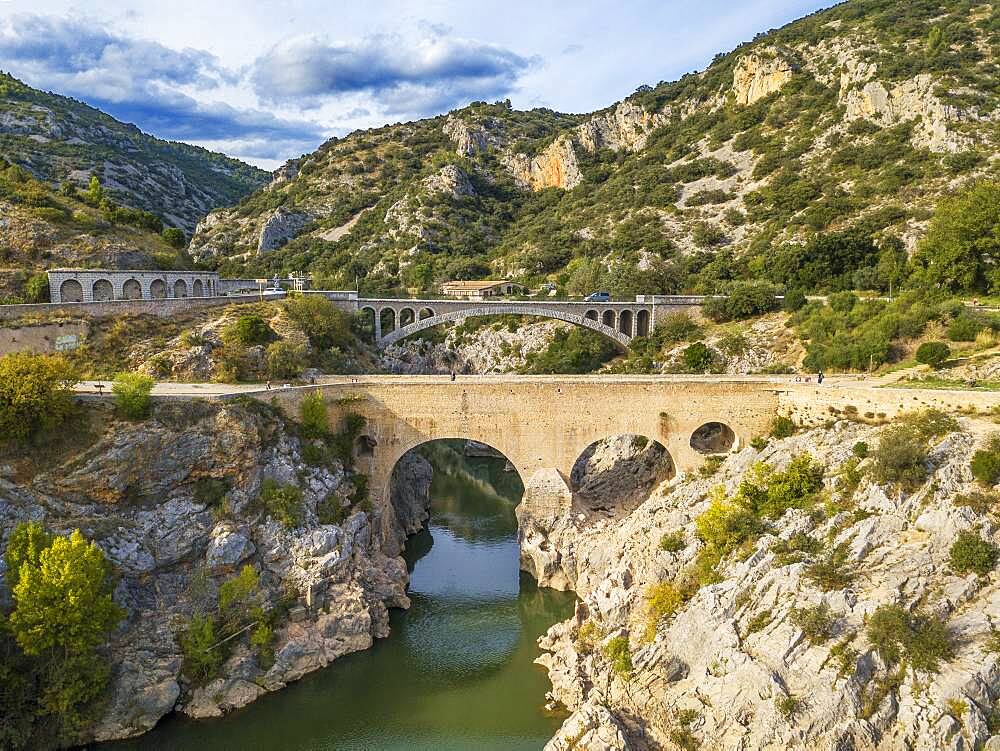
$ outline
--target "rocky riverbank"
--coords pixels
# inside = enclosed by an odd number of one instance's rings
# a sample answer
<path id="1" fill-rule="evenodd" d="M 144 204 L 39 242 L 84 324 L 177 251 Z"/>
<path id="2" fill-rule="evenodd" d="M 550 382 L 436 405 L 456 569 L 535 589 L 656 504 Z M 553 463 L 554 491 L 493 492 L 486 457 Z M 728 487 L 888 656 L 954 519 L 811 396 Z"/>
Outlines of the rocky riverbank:
<path id="1" fill-rule="evenodd" d="M 296 428 L 267 407 L 249 402 L 160 404 L 149 419 L 135 424 L 115 419 L 109 408 L 93 406 L 88 417 L 92 433 L 77 448 L 36 464 L 24 461 L 0 469 L 0 531 L 4 544 L 17 523 L 35 519 L 57 534 L 79 529 L 102 548 L 119 576 L 114 598 L 127 614 L 106 648 L 112 674 L 106 707 L 98 720 L 84 731 L 81 743 L 141 735 L 169 712 L 179 711 L 194 717 L 216 716 L 249 703 L 350 652 L 365 649 L 388 632 L 388 607 L 408 607 L 406 565 L 398 555 L 403 540 L 426 520 L 430 467 L 417 455 L 405 460 L 403 504 L 378 510 L 358 498 L 352 472 L 335 459 L 307 462 Z M 241 636 L 215 678 L 200 686 L 185 673 L 181 636 L 192 617 L 212 610 L 221 585 L 249 564 L 259 575 L 259 595 L 266 610 L 281 612 L 265 659 Z M 299 524 L 282 524 L 261 502 L 261 487 L 268 480 L 301 496 Z M 10 598 L 0 579 L 0 597 Z"/>
<path id="2" fill-rule="evenodd" d="M 522 565 L 544 585 L 574 589 L 580 600 L 574 617 L 553 627 L 540 642 L 545 654 L 537 661 L 549 670 L 554 699 L 574 712 L 547 749 L 791 749 L 1000 749 L 996 702 L 1000 694 L 1000 672 L 994 626 L 1000 615 L 1000 590 L 996 574 L 960 570 L 952 548 L 962 532 L 996 544 L 995 495 L 974 483 L 969 462 L 984 432 L 996 428 L 987 420 L 961 418 L 956 427 L 926 442 L 925 479 L 908 489 L 873 479 L 876 458 L 862 458 L 879 446 L 886 428 L 843 421 L 730 454 L 712 476 L 690 475 L 664 481 L 636 508 L 610 517 L 580 506 L 550 518 L 531 517 L 521 506 Z M 822 486 L 809 502 L 760 523 L 733 515 L 754 528 L 707 579 L 691 580 L 704 558 L 704 513 L 723 498 L 748 497 L 764 477 L 779 477 L 804 452 L 822 467 Z M 873 613 L 893 614 L 881 620 L 882 636 L 873 633 Z"/>

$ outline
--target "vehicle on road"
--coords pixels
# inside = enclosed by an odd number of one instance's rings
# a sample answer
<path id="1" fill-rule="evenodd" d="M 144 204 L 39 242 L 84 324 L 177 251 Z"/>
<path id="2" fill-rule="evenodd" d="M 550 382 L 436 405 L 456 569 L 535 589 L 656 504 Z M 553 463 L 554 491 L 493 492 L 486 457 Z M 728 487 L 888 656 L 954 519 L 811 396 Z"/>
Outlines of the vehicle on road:
<path id="1" fill-rule="evenodd" d="M 601 291 L 599 292 L 594 292 L 588 295 L 584 299 L 585 302 L 610 302 L 611 298 L 610 293 L 605 291 Z"/>

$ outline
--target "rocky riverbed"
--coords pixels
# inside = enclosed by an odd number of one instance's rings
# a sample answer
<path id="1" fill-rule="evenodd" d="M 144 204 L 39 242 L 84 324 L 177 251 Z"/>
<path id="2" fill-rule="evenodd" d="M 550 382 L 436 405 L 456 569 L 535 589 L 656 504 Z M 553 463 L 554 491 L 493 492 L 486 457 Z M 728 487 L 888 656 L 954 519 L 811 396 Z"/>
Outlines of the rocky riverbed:
<path id="1" fill-rule="evenodd" d="M 1000 611 L 1000 590 L 996 575 L 956 574 L 948 554 L 959 533 L 968 530 L 996 543 L 998 529 L 992 514 L 961 499 L 977 492 L 969 462 L 983 432 L 996 427 L 984 420 L 960 419 L 958 429 L 930 442 L 926 482 L 908 491 L 871 480 L 859 444 L 876 447 L 885 428 L 844 421 L 728 455 L 713 477 L 683 476 L 662 482 L 635 510 L 612 517 L 579 506 L 553 517 L 535 518 L 521 506 L 522 565 L 544 584 L 573 589 L 580 598 L 574 617 L 553 627 L 539 642 L 546 653 L 537 661 L 549 670 L 554 699 L 573 711 L 548 750 L 693 748 L 712 749 L 1000 749 L 996 709 L 1000 688 L 1000 663 L 991 639 Z M 823 465 L 823 486 L 813 507 L 788 510 L 720 564 L 717 578 L 661 611 L 650 600 L 666 582 L 680 589 L 701 548 L 695 522 L 719 493 L 732 497 L 759 461 L 780 471 L 804 452 Z M 869 640 L 865 625 L 877 608 L 890 605 L 924 613 L 945 624 L 953 648 L 935 671 L 893 667 Z M 813 567 L 824 560 L 847 578 L 818 586 Z M 800 617 L 802 613 L 825 613 L 820 634 Z"/>

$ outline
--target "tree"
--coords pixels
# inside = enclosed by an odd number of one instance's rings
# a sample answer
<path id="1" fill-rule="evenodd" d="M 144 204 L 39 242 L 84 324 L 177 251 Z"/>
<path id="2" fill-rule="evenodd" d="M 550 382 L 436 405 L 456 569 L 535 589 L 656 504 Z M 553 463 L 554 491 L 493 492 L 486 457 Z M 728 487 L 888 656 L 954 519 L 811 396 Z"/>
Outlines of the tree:
<path id="1" fill-rule="evenodd" d="M 914 256 L 914 279 L 920 286 L 941 288 L 950 292 L 985 291 L 1000 281 L 995 265 L 1000 258 L 1000 183 L 992 181 L 981 181 L 955 195 L 944 198 L 939 203 L 927 231 Z"/>
<path id="2" fill-rule="evenodd" d="M 307 438 L 322 438 L 329 432 L 328 423 L 328 415 L 325 402 L 320 392 L 315 392 L 304 397 L 300 405 L 300 419 L 303 435 Z"/>
<path id="3" fill-rule="evenodd" d="M 120 412 L 126 419 L 135 420 L 145 418 L 149 413 L 151 400 L 150 396 L 155 380 L 149 375 L 135 372 L 121 372 L 115 375 L 111 391 L 115 394 L 117 406 Z"/>
<path id="4" fill-rule="evenodd" d="M 41 552 L 51 545 L 53 538 L 39 522 L 30 521 L 18 525 L 11 534 L 4 556 L 4 560 L 7 567 L 6 579 L 9 587 L 13 589 L 18 583 L 22 566 L 26 564 L 35 567 L 39 565 Z"/>
<path id="5" fill-rule="evenodd" d="M 294 378 L 299 376 L 306 365 L 307 355 L 305 345 L 284 340 L 280 340 L 270 344 L 267 348 L 266 355 L 268 376 L 277 379 Z"/>
<path id="6" fill-rule="evenodd" d="M 25 297 L 27 302 L 32 303 L 37 303 L 48 302 L 50 298 L 50 289 L 47 274 L 43 273 L 39 273 L 31 276 L 28 280 L 25 286 Z"/>
<path id="7" fill-rule="evenodd" d="M 303 331 L 309 338 L 312 345 L 318 349 L 327 349 L 333 347 L 347 347 L 352 339 L 350 315 L 338 308 L 331 300 L 319 295 L 303 295 L 285 301 L 284 306 L 287 314 Z"/>
<path id="8" fill-rule="evenodd" d="M 163 229 L 162 234 L 163 239 L 171 246 L 175 248 L 180 249 L 184 247 L 186 243 L 186 238 L 183 230 L 173 227 Z"/>
<path id="9" fill-rule="evenodd" d="M 21 442 L 58 425 L 70 415 L 74 408 L 72 389 L 78 379 L 75 369 L 61 356 L 14 353 L 0 357 L 0 440 L 7 438 Z"/>
<path id="10" fill-rule="evenodd" d="M 83 195 L 84 201 L 90 205 L 96 207 L 101 205 L 104 199 L 103 189 L 99 179 L 96 175 L 92 175 L 89 182 L 87 191 Z"/>
<path id="11" fill-rule="evenodd" d="M 697 373 L 703 373 L 711 369 L 715 362 L 715 355 L 714 351 L 702 342 L 695 342 L 684 349 L 682 355 L 682 360 L 685 368 L 688 372 Z"/>
<path id="12" fill-rule="evenodd" d="M 916 354 L 916 358 L 918 362 L 929 365 L 933 368 L 937 369 L 947 360 L 951 353 L 949 346 L 943 342 L 925 342 L 918 347 Z"/>
<path id="13" fill-rule="evenodd" d="M 274 333 L 268 324 L 261 316 L 254 314 L 246 314 L 240 316 L 223 331 L 223 341 L 228 342 L 235 342 L 246 346 L 266 343 L 274 338 Z"/>

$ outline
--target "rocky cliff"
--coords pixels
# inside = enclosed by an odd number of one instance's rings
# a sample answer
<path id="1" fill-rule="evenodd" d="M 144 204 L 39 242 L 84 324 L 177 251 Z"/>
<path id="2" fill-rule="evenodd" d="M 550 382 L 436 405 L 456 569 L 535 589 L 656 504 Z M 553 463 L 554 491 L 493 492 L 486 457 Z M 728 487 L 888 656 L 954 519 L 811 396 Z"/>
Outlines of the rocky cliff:
<path id="1" fill-rule="evenodd" d="M 744 748 L 749 749 L 963 749 L 1000 747 L 993 715 L 1000 692 L 1000 668 L 993 635 L 1000 608 L 996 573 L 972 574 L 951 551 L 961 533 L 995 544 L 998 531 L 991 511 L 994 493 L 975 486 L 968 460 L 992 425 L 981 419 L 964 419 L 928 444 L 924 481 L 906 489 L 878 480 L 861 446 L 877 447 L 886 429 L 844 420 L 727 456 L 719 469 L 666 481 L 633 511 L 607 519 L 579 507 L 545 518 L 521 518 L 523 565 L 545 583 L 573 588 L 581 598 L 574 618 L 553 627 L 541 641 L 556 700 L 574 711 L 548 749 Z M 762 477 L 758 462 L 782 471 L 804 452 L 822 465 L 822 486 L 814 506 L 790 509 L 758 530 L 700 586 L 689 579 L 706 548 L 699 520 L 716 498 L 735 497 L 743 483 Z M 873 614 L 880 609 L 905 623 L 893 638 L 920 632 L 924 647 L 906 647 L 915 655 L 937 654 L 930 663 L 904 662 L 887 647 L 885 632 L 872 631 Z M 943 624 L 933 637 L 927 623 Z"/>
<path id="2" fill-rule="evenodd" d="M 406 565 L 397 555 L 401 538 L 418 527 L 426 516 L 428 469 L 414 460 L 405 503 L 390 509 L 375 509 L 358 498 L 352 476 L 337 460 L 307 461 L 294 426 L 263 405 L 250 402 L 158 404 L 150 420 L 140 423 L 121 422 L 99 405 L 89 409 L 94 436 L 84 445 L 46 466 L 34 466 L 28 459 L 0 469 L 0 536 L 4 541 L 19 522 L 36 519 L 59 534 L 79 528 L 102 548 L 120 577 L 114 598 L 127 614 L 107 648 L 113 672 L 105 711 L 80 741 L 115 739 L 141 734 L 173 710 L 195 717 L 215 716 L 244 705 L 348 653 L 363 649 L 388 633 L 388 607 L 408 607 Z M 181 636 L 193 616 L 212 612 L 220 586 L 248 564 L 257 572 L 264 609 L 280 613 L 266 659 L 241 636 L 216 676 L 202 685 L 185 672 Z M 281 523 L 260 498 L 265 480 L 302 495 L 294 524 Z"/>

